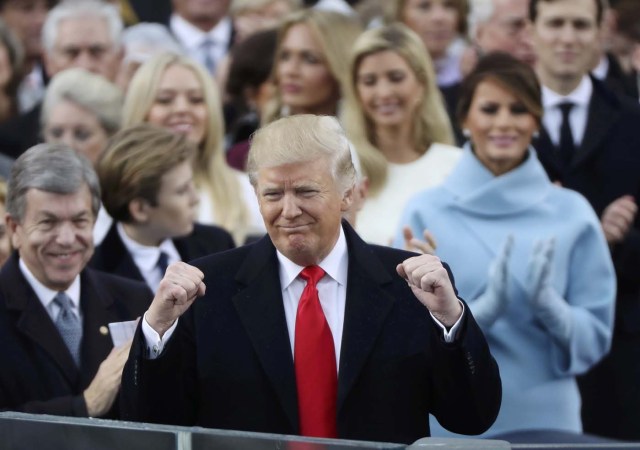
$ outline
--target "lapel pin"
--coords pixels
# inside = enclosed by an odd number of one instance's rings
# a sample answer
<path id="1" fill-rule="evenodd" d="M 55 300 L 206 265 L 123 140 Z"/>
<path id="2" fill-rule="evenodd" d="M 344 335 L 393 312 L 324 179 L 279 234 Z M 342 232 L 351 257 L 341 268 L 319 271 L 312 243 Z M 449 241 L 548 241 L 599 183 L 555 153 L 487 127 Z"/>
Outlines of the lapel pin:
<path id="1" fill-rule="evenodd" d="M 104 336 L 105 336 L 109 334 L 108 328 L 105 326 L 101 326 L 99 329 L 100 334 Z"/>

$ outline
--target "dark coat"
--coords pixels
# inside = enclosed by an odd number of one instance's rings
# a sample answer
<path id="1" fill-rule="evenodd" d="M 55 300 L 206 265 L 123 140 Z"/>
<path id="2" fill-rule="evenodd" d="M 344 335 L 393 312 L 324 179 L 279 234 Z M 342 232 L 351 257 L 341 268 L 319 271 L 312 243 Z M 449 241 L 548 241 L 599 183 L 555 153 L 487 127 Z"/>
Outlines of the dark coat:
<path id="1" fill-rule="evenodd" d="M 585 196 L 600 217 L 609 204 L 623 195 L 632 195 L 640 205 L 640 106 L 635 101 L 614 94 L 601 82 L 592 78 L 593 86 L 585 135 L 568 168 L 563 169 L 559 149 L 555 147 L 544 128 L 534 146 L 541 161 L 552 181 L 559 181 L 565 187 L 576 190 Z M 640 391 L 637 387 L 640 374 L 640 215 L 638 214 L 632 228 L 624 240 L 611 248 L 617 279 L 616 319 L 611 353 L 585 376 L 579 380 L 583 402 L 582 414 L 585 432 L 626 439 L 640 439 Z M 611 392 L 610 386 L 619 386 Z"/>
<path id="2" fill-rule="evenodd" d="M 133 259 L 121 239 L 114 223 L 101 243 L 97 248 L 89 264 L 92 268 L 113 274 L 141 281 L 145 281 Z M 185 237 L 173 239 L 174 244 L 183 261 L 188 261 L 235 247 L 232 236 L 226 231 L 220 227 L 195 224 L 192 233 Z"/>
<path id="3" fill-rule="evenodd" d="M 144 359 L 146 346 L 139 327 L 124 373 L 121 401 L 123 419 L 284 434 L 299 434 L 295 372 L 282 299 L 278 263 L 274 246 L 268 236 L 255 243 L 193 262 L 204 272 L 207 291 L 180 320 L 162 355 L 156 360 Z M 399 250 L 365 244 L 346 223 L 344 224 L 349 256 L 347 295 L 338 380 L 337 421 L 339 438 L 409 443 L 429 434 L 428 413 L 434 413 L 444 425 L 459 433 L 473 434 L 485 431 L 495 420 L 501 401 L 501 384 L 497 365 L 491 355 L 483 335 L 467 308 L 457 342 L 445 344 L 441 332 L 424 307 L 413 295 L 407 284 L 395 271 L 396 265 L 412 254 Z"/>
<path id="4" fill-rule="evenodd" d="M 81 345 L 81 368 L 77 368 L 54 323 L 19 268 L 17 252 L 13 254 L 0 272 L 0 357 L 3 361 L 0 367 L 0 409 L 35 413 L 87 417 L 86 406 L 82 394 L 98 371 L 99 364 L 108 356 L 113 347 L 110 335 L 103 332 L 110 322 L 132 320 L 142 315 L 150 303 L 152 295 L 146 285 L 95 271 L 85 268 L 81 274 L 80 304 L 83 316 L 83 337 Z"/>

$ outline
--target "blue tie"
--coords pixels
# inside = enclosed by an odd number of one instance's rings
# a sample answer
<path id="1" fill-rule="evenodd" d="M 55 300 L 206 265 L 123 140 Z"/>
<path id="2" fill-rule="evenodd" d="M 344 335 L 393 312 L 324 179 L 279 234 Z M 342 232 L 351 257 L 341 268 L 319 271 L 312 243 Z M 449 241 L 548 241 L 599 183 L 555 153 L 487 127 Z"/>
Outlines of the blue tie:
<path id="1" fill-rule="evenodd" d="M 168 255 L 165 251 L 161 251 L 156 264 L 161 273 L 161 276 L 164 277 L 166 271 L 168 266 Z"/>
<path id="2" fill-rule="evenodd" d="M 71 299 L 63 292 L 59 292 L 54 298 L 54 302 L 59 306 L 60 310 L 54 323 L 58 329 L 60 334 L 69 350 L 77 366 L 80 367 L 80 345 L 82 337 L 82 328 L 79 319 L 73 312 Z"/>
<path id="3" fill-rule="evenodd" d="M 206 38 L 200 45 L 201 50 L 203 53 L 203 62 L 209 73 L 213 75 L 215 72 L 215 67 L 216 65 L 211 53 L 212 50 L 215 45 L 215 42 L 209 38 Z"/>

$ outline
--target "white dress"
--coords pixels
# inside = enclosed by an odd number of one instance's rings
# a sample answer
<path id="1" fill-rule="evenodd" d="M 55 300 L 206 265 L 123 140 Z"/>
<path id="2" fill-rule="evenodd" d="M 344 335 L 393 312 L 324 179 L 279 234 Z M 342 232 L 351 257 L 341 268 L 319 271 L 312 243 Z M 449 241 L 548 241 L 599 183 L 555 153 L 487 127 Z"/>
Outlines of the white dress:
<path id="1" fill-rule="evenodd" d="M 405 205 L 412 196 L 425 189 L 441 183 L 452 170 L 462 155 L 462 149 L 439 143 L 434 143 L 421 157 L 411 163 L 403 164 L 389 163 L 387 181 L 384 187 L 377 195 L 368 197 L 358 215 L 356 221 L 356 229 L 359 234 L 366 242 L 381 245 L 391 245 L 399 224 L 400 217 Z"/>

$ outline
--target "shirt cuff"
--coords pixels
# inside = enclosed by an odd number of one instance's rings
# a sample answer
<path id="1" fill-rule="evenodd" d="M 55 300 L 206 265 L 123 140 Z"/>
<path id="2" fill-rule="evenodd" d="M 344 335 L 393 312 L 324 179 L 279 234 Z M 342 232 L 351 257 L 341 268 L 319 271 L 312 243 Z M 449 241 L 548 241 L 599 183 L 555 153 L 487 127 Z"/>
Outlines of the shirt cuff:
<path id="1" fill-rule="evenodd" d="M 458 300 L 462 308 L 462 313 L 460 317 L 453 325 L 449 330 L 438 320 L 429 312 L 432 318 L 438 326 L 442 329 L 445 342 L 450 343 L 454 342 L 457 336 L 457 333 L 461 323 L 465 311 L 465 307 L 463 303 L 459 300 Z"/>
<path id="2" fill-rule="evenodd" d="M 142 323 L 142 330 L 147 346 L 147 359 L 155 359 L 159 357 L 163 350 L 166 343 L 171 337 L 177 326 L 178 320 L 176 320 L 170 328 L 164 333 L 163 337 L 160 337 L 158 333 L 150 326 L 146 319 L 146 311 Z"/>

